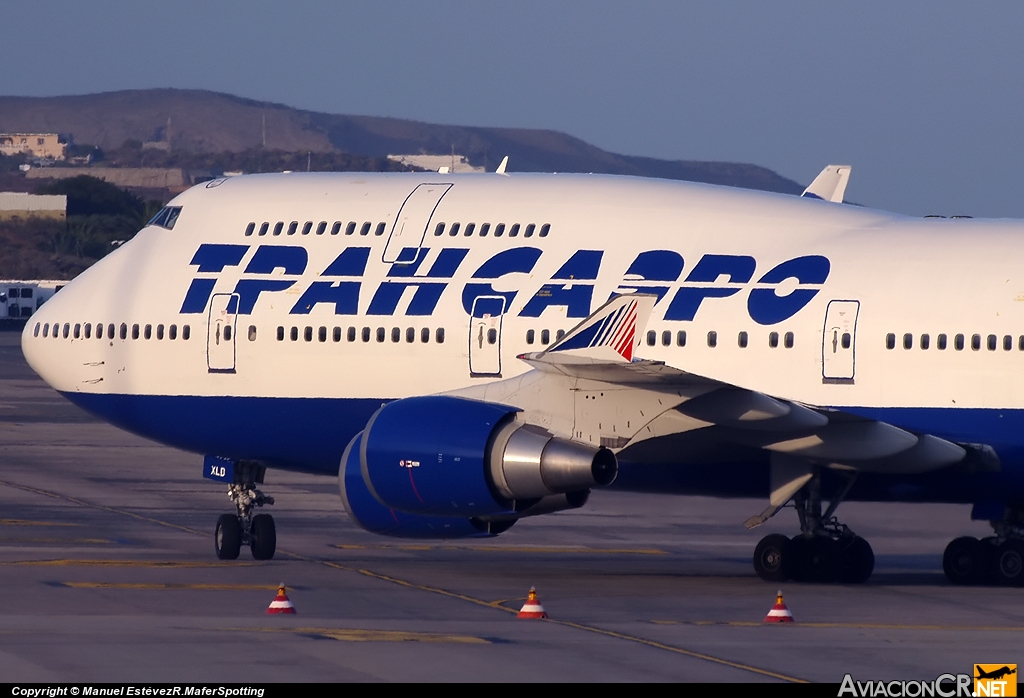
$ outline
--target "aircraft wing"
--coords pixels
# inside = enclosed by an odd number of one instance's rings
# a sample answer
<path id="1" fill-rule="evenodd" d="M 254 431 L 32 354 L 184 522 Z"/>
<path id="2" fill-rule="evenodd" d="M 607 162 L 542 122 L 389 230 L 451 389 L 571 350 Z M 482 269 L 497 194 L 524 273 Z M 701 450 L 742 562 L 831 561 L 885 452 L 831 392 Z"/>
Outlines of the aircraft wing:
<path id="1" fill-rule="evenodd" d="M 637 410 L 649 414 L 657 409 L 647 403 L 654 401 L 670 407 L 639 427 L 643 419 L 628 422 L 639 426 L 627 437 L 629 443 L 653 436 L 665 435 L 668 423 L 695 423 L 727 429 L 730 440 L 810 464 L 835 466 L 854 471 L 900 474 L 927 472 L 960 462 L 967 451 L 961 446 L 928 434 L 913 433 L 887 423 L 868 419 L 831 408 L 805 404 L 719 381 L 658 362 L 633 357 L 636 338 L 641 335 L 656 298 L 643 293 L 615 297 L 546 350 L 518 357 L 542 373 L 556 375 L 577 383 L 573 389 L 594 390 L 592 383 L 632 390 L 648 410 Z"/>

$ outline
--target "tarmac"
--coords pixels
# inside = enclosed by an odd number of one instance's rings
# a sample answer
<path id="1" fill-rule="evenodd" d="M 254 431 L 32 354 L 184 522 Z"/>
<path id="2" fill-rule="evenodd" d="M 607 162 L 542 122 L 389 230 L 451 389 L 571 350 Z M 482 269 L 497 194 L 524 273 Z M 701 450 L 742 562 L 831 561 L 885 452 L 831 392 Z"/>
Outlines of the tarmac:
<path id="1" fill-rule="evenodd" d="M 237 562 L 216 560 L 212 534 L 217 515 L 232 511 L 224 486 L 201 478 L 201 458 L 120 431 L 78 410 L 38 379 L 21 358 L 19 333 L 0 332 L 0 571 L 4 600 L 0 623 L 0 674 L 5 682 L 81 682 L 484 681 L 839 682 L 847 672 L 856 680 L 931 680 L 943 673 L 972 673 L 974 663 L 1018 663 L 1024 643 L 1024 589 L 950 586 L 940 570 L 945 543 L 959 535 L 987 535 L 988 525 L 970 521 L 968 506 L 846 503 L 838 511 L 842 520 L 871 542 L 876 554 L 875 574 L 864 586 L 782 584 L 794 624 L 764 624 L 778 588 L 755 577 L 750 559 L 756 542 L 768 532 L 796 533 L 796 515 L 786 510 L 754 532 L 743 529 L 742 522 L 765 507 L 763 501 L 595 492 L 584 509 L 526 519 L 496 539 L 422 542 L 383 538 L 364 532 L 346 517 L 335 480 L 270 470 L 263 490 L 274 497 L 279 549 L 274 561 L 254 561 L 245 548 Z M 550 617 L 547 621 L 515 618 L 532 585 Z M 297 615 L 266 615 L 279 583 L 286 584 Z"/>

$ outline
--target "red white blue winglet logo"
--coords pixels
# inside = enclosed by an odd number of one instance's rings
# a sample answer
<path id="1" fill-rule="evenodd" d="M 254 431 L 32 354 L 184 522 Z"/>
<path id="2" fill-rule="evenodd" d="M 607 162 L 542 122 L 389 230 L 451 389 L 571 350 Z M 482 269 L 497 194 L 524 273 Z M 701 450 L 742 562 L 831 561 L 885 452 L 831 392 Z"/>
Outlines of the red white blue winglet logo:
<path id="1" fill-rule="evenodd" d="M 632 361 L 635 347 L 638 302 L 634 299 L 624 299 L 624 302 L 607 306 L 608 313 L 604 314 L 597 313 L 591 320 L 551 349 L 552 353 L 565 351 L 609 347 L 627 361 Z"/>

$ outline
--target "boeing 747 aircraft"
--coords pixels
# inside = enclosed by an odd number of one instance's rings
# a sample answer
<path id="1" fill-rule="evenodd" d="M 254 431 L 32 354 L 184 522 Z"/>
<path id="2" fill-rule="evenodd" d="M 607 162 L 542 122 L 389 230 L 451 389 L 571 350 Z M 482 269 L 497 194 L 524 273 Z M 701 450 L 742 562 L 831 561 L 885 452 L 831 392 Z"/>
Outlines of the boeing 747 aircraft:
<path id="1" fill-rule="evenodd" d="M 745 524 L 755 527 L 791 503 L 797 514 L 792 537 L 769 535 L 754 550 L 754 569 L 763 579 L 864 582 L 874 569 L 872 547 L 834 516 L 843 500 L 972 503 L 973 517 L 991 521 L 995 534 L 988 539 L 957 538 L 944 551 L 945 574 L 954 583 L 1024 584 L 1024 222 L 1007 220 L 919 219 L 840 204 L 849 169 L 831 168 L 799 197 L 673 181 L 607 176 L 524 174 L 269 174 L 218 179 L 192 188 L 171 201 L 136 237 L 72 281 L 35 315 L 23 334 L 24 356 L 43 378 L 75 404 L 129 431 L 203 456 L 203 475 L 226 483 L 238 511 L 219 517 L 215 537 L 217 556 L 233 560 L 247 544 L 257 560 L 273 557 L 277 540 L 272 517 L 254 512 L 274 500 L 261 491 L 268 469 L 296 470 L 338 477 L 343 505 L 359 526 L 387 536 L 450 538 L 498 535 L 523 517 L 583 506 L 593 488 L 765 499 Z"/>

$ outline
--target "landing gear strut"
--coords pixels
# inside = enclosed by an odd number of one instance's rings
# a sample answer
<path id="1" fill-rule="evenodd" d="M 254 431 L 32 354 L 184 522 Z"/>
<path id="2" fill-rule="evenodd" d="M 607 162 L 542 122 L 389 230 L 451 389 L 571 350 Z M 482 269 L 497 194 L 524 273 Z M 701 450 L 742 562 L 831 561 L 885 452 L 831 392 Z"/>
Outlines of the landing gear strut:
<path id="1" fill-rule="evenodd" d="M 1024 586 L 1024 511 L 1017 509 L 1008 509 L 1004 519 L 990 522 L 996 535 L 979 540 L 972 537 L 962 537 L 953 540 L 946 548 L 943 557 L 943 570 L 948 580 L 954 584 L 962 585 L 981 584 L 994 584 L 1002 586 Z"/>
<path id="2" fill-rule="evenodd" d="M 273 518 L 268 514 L 260 514 L 253 516 L 253 510 L 262 506 L 274 504 L 274 499 L 266 495 L 256 488 L 256 484 L 262 484 L 265 468 L 248 463 L 237 463 L 235 467 L 235 482 L 229 485 L 228 496 L 235 504 L 238 515 L 224 514 L 218 518 L 215 533 L 215 551 L 219 559 L 228 560 L 238 559 L 242 545 L 249 545 L 254 559 L 261 560 L 268 560 L 273 558 L 276 548 L 276 530 Z"/>
<path id="3" fill-rule="evenodd" d="M 824 583 L 836 582 L 849 583 L 863 583 L 870 577 L 874 566 L 874 554 L 869 544 L 834 517 L 834 513 L 849 491 L 854 481 L 852 476 L 844 489 L 823 514 L 821 510 L 820 474 L 816 472 L 793 497 L 802 532 L 791 539 L 779 534 L 770 534 L 761 540 L 755 550 L 753 562 L 756 573 L 766 581 L 779 582 L 789 580 Z"/>

